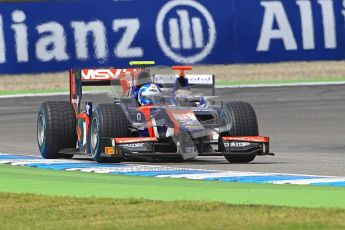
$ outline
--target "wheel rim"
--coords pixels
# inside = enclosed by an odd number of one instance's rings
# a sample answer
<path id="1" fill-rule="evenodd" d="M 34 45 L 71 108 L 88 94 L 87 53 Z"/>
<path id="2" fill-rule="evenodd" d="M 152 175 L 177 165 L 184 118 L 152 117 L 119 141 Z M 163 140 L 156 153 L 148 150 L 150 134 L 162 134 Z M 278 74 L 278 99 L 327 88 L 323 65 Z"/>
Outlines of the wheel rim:
<path id="1" fill-rule="evenodd" d="M 98 142 L 98 128 L 97 119 L 95 118 L 94 117 L 92 121 L 91 134 L 91 145 L 92 149 L 96 149 Z"/>
<path id="2" fill-rule="evenodd" d="M 39 145 L 40 146 L 42 146 L 44 141 L 45 133 L 45 120 L 43 114 L 41 113 L 38 118 L 37 127 L 37 137 Z"/>

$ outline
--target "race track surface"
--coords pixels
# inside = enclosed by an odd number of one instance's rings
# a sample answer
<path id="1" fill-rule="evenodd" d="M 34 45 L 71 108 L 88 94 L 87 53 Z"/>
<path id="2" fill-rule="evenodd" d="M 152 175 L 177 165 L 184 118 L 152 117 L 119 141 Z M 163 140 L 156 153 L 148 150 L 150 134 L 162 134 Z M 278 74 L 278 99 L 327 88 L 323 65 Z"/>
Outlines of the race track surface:
<path id="1" fill-rule="evenodd" d="M 271 151 L 276 153 L 276 157 L 257 157 L 251 164 L 230 164 L 222 157 L 199 157 L 193 160 L 181 163 L 155 162 L 141 163 L 146 164 L 168 165 L 192 168 L 260 172 L 290 173 L 318 175 L 345 176 L 345 84 L 335 86 L 327 86 L 255 88 L 217 89 L 217 93 L 223 100 L 241 100 L 251 102 L 257 113 L 260 129 L 260 135 L 271 136 Z M 18 154 L 39 155 L 36 140 L 36 113 L 41 102 L 48 100 L 68 100 L 68 96 L 56 96 L 52 97 L 35 97 L 0 99 L 0 152 Z M 84 99 L 91 98 L 95 103 L 112 102 L 111 97 L 104 95 L 86 95 Z"/>

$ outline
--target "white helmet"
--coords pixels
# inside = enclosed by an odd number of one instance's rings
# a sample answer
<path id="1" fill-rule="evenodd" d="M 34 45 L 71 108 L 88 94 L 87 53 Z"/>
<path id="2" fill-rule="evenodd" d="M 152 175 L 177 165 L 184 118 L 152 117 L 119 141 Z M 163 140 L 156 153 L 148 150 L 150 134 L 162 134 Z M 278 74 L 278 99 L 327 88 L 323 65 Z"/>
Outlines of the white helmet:
<path id="1" fill-rule="evenodd" d="M 159 98 L 156 98 L 162 95 L 160 94 L 162 94 L 160 89 L 159 86 L 153 83 L 149 83 L 144 85 L 140 88 L 140 89 L 138 93 L 138 100 L 141 105 L 145 105 L 159 103 L 157 100 Z"/>

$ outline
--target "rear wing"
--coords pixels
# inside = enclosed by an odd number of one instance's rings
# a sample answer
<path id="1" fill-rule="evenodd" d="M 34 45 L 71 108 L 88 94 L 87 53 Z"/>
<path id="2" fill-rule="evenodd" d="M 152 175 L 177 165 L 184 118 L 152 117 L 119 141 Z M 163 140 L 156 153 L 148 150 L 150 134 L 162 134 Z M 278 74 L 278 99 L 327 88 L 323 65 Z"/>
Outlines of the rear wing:
<path id="1" fill-rule="evenodd" d="M 185 75 L 185 78 L 187 78 L 189 83 L 192 88 L 198 88 L 200 89 L 205 88 L 212 89 L 212 96 L 215 96 L 215 76 L 213 75 Z M 165 88 L 170 88 L 174 87 L 175 82 L 178 77 L 178 75 L 173 76 L 161 75 L 156 75 L 154 76 L 153 77 L 153 82 Z"/>
<path id="2" fill-rule="evenodd" d="M 121 85 L 124 92 L 130 87 L 128 83 L 131 81 L 129 76 L 133 76 L 135 72 L 140 71 L 140 69 L 134 68 L 122 69 L 110 68 L 105 69 L 71 69 L 69 75 L 70 73 L 70 101 L 78 115 L 80 111 L 80 102 L 82 98 L 82 86 L 100 86 Z M 215 75 L 186 75 L 185 77 L 189 79 L 189 84 L 194 88 L 207 88 L 212 89 L 212 95 L 215 95 Z M 174 87 L 175 81 L 178 76 L 170 75 L 154 75 L 152 80 L 153 82 L 166 88 L 170 88 Z"/>
<path id="3" fill-rule="evenodd" d="M 128 85 L 128 81 L 131 79 L 127 79 L 129 75 L 133 75 L 132 74 L 139 69 L 132 68 L 126 69 L 106 68 L 108 69 L 71 69 L 69 73 L 70 87 L 70 100 L 75 110 L 76 114 L 80 114 L 80 102 L 82 98 L 82 86 L 104 86 L 117 85 L 121 85 L 124 90 Z"/>

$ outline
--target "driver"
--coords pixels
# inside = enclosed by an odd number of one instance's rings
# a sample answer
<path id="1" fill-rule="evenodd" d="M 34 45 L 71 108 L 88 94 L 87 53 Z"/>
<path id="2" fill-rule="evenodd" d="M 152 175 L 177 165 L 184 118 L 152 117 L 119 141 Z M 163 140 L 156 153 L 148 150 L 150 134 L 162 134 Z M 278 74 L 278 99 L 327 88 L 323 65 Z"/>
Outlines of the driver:
<path id="1" fill-rule="evenodd" d="M 148 83 L 146 84 L 145 84 L 139 89 L 137 99 L 140 105 L 145 106 L 143 105 L 148 105 L 159 104 L 160 102 L 160 98 L 162 94 L 161 90 L 157 84 L 152 83 Z"/>

